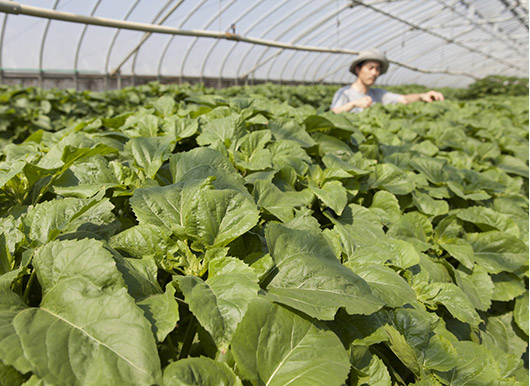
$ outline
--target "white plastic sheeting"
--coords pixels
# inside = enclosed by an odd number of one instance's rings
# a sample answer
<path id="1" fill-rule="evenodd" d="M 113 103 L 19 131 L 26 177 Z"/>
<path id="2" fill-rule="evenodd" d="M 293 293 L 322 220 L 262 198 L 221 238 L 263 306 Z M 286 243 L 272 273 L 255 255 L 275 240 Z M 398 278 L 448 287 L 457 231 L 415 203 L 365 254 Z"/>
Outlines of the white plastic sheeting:
<path id="1" fill-rule="evenodd" d="M 268 80 L 276 82 L 305 82 L 348 83 L 354 79 L 347 68 L 359 50 L 375 47 L 384 52 L 393 63 L 388 72 L 378 82 L 384 84 L 424 84 L 436 87 L 447 86 L 460 87 L 491 74 L 528 77 L 528 1 L 510 0 L 317 0 L 261 0 L 25 0 L 11 3 L 85 16 L 169 27 L 174 31 L 182 31 L 190 35 L 140 31 L 8 13 L 0 13 L 0 65 L 3 75 L 10 72 L 63 73 L 83 73 L 163 76 L 167 77 L 237 79 L 243 82 L 250 79 Z M 193 31 L 209 31 L 225 38 L 193 36 Z M 317 52 L 290 48 L 319 47 L 330 52 Z M 264 44 L 271 42 L 286 43 L 286 49 Z M 239 40 L 234 37 L 248 38 L 255 43 Z"/>

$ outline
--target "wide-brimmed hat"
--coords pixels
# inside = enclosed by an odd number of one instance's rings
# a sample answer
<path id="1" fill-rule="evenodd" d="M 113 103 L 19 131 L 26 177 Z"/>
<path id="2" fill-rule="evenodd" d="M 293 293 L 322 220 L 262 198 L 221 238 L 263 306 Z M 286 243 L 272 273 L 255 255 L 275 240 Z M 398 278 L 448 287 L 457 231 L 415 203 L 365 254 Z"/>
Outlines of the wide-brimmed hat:
<path id="1" fill-rule="evenodd" d="M 369 49 L 361 51 L 360 52 L 356 59 L 351 64 L 349 69 L 351 73 L 355 74 L 355 70 L 356 66 L 362 62 L 369 60 L 376 61 L 380 62 L 381 66 L 381 70 L 380 74 L 384 74 L 388 70 L 389 64 L 388 59 L 379 50 L 375 49 Z"/>

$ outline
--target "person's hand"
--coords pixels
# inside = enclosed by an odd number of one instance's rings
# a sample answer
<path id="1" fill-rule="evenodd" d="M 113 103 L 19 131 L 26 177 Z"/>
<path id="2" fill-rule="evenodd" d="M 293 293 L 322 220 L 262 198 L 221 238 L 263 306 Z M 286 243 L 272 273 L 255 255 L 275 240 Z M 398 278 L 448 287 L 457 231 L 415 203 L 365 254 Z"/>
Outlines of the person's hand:
<path id="1" fill-rule="evenodd" d="M 425 93 L 420 94 L 420 100 L 425 101 L 423 102 L 442 101 L 444 100 L 444 97 L 442 93 L 432 90 Z"/>
<path id="2" fill-rule="evenodd" d="M 363 109 L 368 107 L 371 106 L 371 105 L 373 101 L 371 97 L 369 96 L 364 96 L 364 97 L 357 99 L 354 102 L 356 107 L 363 108 Z"/>

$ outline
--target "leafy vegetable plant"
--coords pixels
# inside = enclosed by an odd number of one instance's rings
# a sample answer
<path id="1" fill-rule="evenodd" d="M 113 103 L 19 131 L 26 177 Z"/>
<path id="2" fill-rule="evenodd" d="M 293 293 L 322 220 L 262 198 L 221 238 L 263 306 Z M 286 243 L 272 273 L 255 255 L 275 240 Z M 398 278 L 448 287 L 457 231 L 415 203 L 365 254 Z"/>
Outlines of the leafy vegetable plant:
<path id="1" fill-rule="evenodd" d="M 3 110 L 3 144 L 0 157 L 0 385 L 293 385 L 525 385 L 528 375 L 528 97 L 511 97 L 374 107 L 359 114 L 334 114 L 309 104 L 331 95 L 308 90 L 304 100 L 299 89 L 261 87 L 262 95 L 237 88 L 215 95 L 196 87 L 149 85 L 101 94 L 3 88 L 3 98 L 17 107 Z"/>

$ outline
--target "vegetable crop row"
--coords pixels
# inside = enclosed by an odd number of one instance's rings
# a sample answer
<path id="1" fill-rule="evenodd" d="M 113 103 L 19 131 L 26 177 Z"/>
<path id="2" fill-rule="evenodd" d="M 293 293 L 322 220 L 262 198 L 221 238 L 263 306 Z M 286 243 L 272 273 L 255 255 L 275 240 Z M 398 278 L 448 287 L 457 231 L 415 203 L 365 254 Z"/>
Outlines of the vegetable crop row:
<path id="1" fill-rule="evenodd" d="M 512 97 L 375 107 L 359 114 L 334 114 L 308 104 L 295 105 L 259 94 L 214 95 L 198 88 L 150 85 L 109 93 L 47 92 L 43 90 L 5 89 L 0 157 L 0 385 L 280 385 L 525 385 L 528 378 L 528 97 Z"/>

